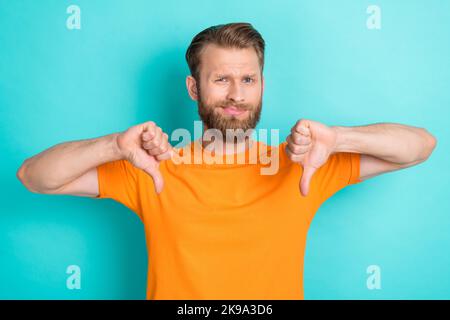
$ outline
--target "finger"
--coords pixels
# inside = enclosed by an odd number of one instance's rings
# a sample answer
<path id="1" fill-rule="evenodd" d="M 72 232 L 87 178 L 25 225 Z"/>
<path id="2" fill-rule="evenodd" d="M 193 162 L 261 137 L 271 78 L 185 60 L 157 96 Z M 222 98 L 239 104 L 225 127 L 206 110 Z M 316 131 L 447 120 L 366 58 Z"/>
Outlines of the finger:
<path id="1" fill-rule="evenodd" d="M 294 131 L 295 131 L 306 136 L 310 136 L 311 134 L 310 135 L 309 123 L 305 120 L 299 120 L 294 127 Z"/>
<path id="2" fill-rule="evenodd" d="M 306 140 L 311 138 L 305 136 L 298 133 L 294 130 L 290 135 L 292 142 L 296 144 L 301 144 Z"/>
<path id="3" fill-rule="evenodd" d="M 164 153 L 168 151 L 169 147 L 171 147 L 171 146 L 168 140 L 168 135 L 164 133 L 162 133 L 160 141 L 158 145 L 155 144 L 159 141 L 155 141 L 154 143 L 156 146 L 149 148 L 147 147 L 151 146 L 150 142 L 146 144 L 147 149 L 146 150 L 149 155 L 156 156 Z M 159 140 L 159 137 L 154 139 Z"/>
<path id="4" fill-rule="evenodd" d="M 151 129 L 150 131 L 150 129 L 142 133 L 142 141 L 146 142 L 152 140 L 154 138 L 155 134 L 155 129 Z"/>
<path id="5" fill-rule="evenodd" d="M 297 131 L 301 134 L 309 137 L 311 135 L 310 133 L 310 129 L 304 126 L 300 126 Z"/>
<path id="6" fill-rule="evenodd" d="M 291 152 L 296 155 L 299 155 L 304 154 L 310 151 L 312 146 L 311 142 L 310 144 L 306 145 L 288 144 L 289 147 Z"/>
<path id="7" fill-rule="evenodd" d="M 157 156 L 165 153 L 169 150 L 169 146 L 170 146 L 167 140 L 163 140 L 158 146 L 148 150 L 147 151 L 148 154 L 153 156 Z"/>
<path id="8" fill-rule="evenodd" d="M 185 151 L 186 146 L 183 148 L 177 148 L 170 145 L 169 144 L 169 148 L 168 152 L 165 153 L 156 157 L 157 160 L 161 161 L 170 159 L 174 161 L 174 163 L 178 164 L 182 162 L 181 158 Z"/>
<path id="9" fill-rule="evenodd" d="M 163 134 L 162 130 L 158 127 L 156 128 L 155 129 L 154 136 L 149 140 L 142 143 L 143 149 L 150 150 L 154 148 L 159 147 L 162 142 L 164 137 Z"/>
<path id="10" fill-rule="evenodd" d="M 294 154 L 289 150 L 288 146 L 286 146 L 285 150 L 289 159 L 294 162 L 299 163 L 301 163 L 302 162 L 304 158 L 304 154 L 298 155 Z"/>
<path id="11" fill-rule="evenodd" d="M 150 167 L 143 170 L 151 176 L 154 183 L 154 187 L 157 194 L 161 193 L 164 185 L 162 175 L 158 168 L 152 167 Z"/>
<path id="12" fill-rule="evenodd" d="M 156 125 L 154 122 L 151 121 L 149 122 L 144 123 L 144 129 L 143 127 L 142 137 L 143 141 L 147 141 L 151 140 L 154 136 L 155 135 Z"/>
<path id="13" fill-rule="evenodd" d="M 296 155 L 298 155 L 306 153 L 311 149 L 312 144 L 310 143 L 307 145 L 300 145 L 293 143 L 291 138 L 290 138 L 288 143 L 287 146 L 290 152 Z"/>
<path id="14" fill-rule="evenodd" d="M 306 145 L 310 143 L 312 141 L 310 136 L 306 136 L 296 132 L 292 133 L 291 132 L 290 138 L 293 143 L 300 145 Z"/>
<path id="15" fill-rule="evenodd" d="M 312 142 L 312 138 L 311 134 L 307 134 L 299 133 L 294 127 L 293 129 L 292 127 L 290 136 L 291 135 L 294 142 L 298 144 L 308 144 L 311 140 Z"/>
<path id="16" fill-rule="evenodd" d="M 311 137 L 311 134 L 310 129 L 306 129 L 303 127 L 298 127 L 300 128 L 293 127 L 291 130 L 291 134 L 296 136 L 300 136 Z"/>
<path id="17" fill-rule="evenodd" d="M 158 155 L 156 155 L 156 159 L 160 161 L 167 160 L 172 158 L 175 151 L 173 147 L 169 145 L 169 148 L 164 152 Z"/>
<path id="18" fill-rule="evenodd" d="M 313 176 L 316 170 L 316 168 L 311 166 L 307 166 L 303 167 L 303 170 L 299 186 L 301 194 L 306 197 L 309 192 L 310 183 Z"/>

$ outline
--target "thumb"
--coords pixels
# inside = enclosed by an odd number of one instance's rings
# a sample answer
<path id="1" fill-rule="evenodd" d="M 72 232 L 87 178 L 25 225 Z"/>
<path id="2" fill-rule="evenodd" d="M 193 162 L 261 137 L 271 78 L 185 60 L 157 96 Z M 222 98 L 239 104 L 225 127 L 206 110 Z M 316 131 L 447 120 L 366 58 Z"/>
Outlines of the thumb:
<path id="1" fill-rule="evenodd" d="M 157 167 L 150 167 L 143 170 L 152 177 L 154 184 L 156 193 L 158 194 L 162 192 L 163 187 L 164 183 L 163 178 L 161 173 Z"/>
<path id="2" fill-rule="evenodd" d="M 316 170 L 316 168 L 311 166 L 304 166 L 301 178 L 299 188 L 300 186 L 300 191 L 303 196 L 307 196 L 307 195 L 309 192 L 310 180 L 311 182 L 312 177 Z"/>
<path id="3" fill-rule="evenodd" d="M 172 159 L 175 155 L 175 154 L 179 152 L 177 148 L 170 146 L 169 146 L 168 150 L 162 154 L 155 156 L 156 160 L 161 161 L 169 159 Z"/>

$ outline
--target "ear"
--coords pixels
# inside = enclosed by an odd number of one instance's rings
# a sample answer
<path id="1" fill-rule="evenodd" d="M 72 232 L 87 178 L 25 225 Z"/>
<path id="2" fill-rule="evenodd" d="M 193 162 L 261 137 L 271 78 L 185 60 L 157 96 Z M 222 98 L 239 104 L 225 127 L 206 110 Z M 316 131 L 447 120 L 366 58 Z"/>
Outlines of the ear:
<path id="1" fill-rule="evenodd" d="M 264 88 L 265 80 L 263 74 L 262 77 L 262 96 L 264 92 Z"/>
<path id="2" fill-rule="evenodd" d="M 190 96 L 192 100 L 197 101 L 198 99 L 198 92 L 196 80 L 190 74 L 186 79 L 186 84 L 189 96 Z"/>

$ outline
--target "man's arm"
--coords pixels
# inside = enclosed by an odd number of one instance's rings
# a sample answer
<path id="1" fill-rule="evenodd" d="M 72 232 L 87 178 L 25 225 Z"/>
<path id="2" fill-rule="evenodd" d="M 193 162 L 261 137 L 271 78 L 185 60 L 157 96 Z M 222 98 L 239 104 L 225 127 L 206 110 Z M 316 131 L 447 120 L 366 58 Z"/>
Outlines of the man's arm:
<path id="1" fill-rule="evenodd" d="M 30 158 L 26 159 L 17 172 L 17 176 L 22 183 L 31 191 L 36 193 L 53 194 L 70 194 L 74 195 L 96 197 L 98 194 L 98 180 L 96 167 L 101 164 L 112 161 L 123 159 L 123 156 L 117 145 L 117 140 L 118 133 L 113 133 L 102 137 L 91 139 L 61 143 L 54 146 Z"/>
<path id="2" fill-rule="evenodd" d="M 424 161 L 428 158 L 437 144 L 437 140 L 426 129 L 394 123 L 382 123 L 356 127 L 328 126 L 312 120 L 300 119 L 291 130 L 291 134 L 287 138 L 286 152 L 291 160 L 301 164 L 303 169 L 300 185 L 300 190 L 303 195 L 307 195 L 311 179 L 317 169 L 326 163 L 331 154 L 341 152 L 360 153 L 360 174 L 359 179 L 363 180 L 383 173 L 408 167 Z"/>
<path id="3" fill-rule="evenodd" d="M 159 168 L 160 161 L 168 159 L 172 156 L 173 149 L 168 141 L 168 136 L 154 122 L 150 121 L 131 127 L 123 132 L 112 134 L 97 138 L 63 143 L 54 146 L 24 161 L 22 165 L 17 172 L 18 179 L 31 191 L 36 193 L 61 194 L 96 197 L 99 193 L 97 166 L 105 163 L 123 159 L 127 160 L 134 166 L 144 171 L 152 177 L 157 193 L 161 192 L 163 187 L 163 180 Z"/>
<path id="4" fill-rule="evenodd" d="M 336 142 L 334 147 L 332 153 L 341 152 L 349 152 L 360 153 L 360 179 L 363 180 L 376 176 L 380 174 L 405 168 L 418 164 L 429 158 L 437 143 L 437 139 L 425 129 L 396 123 L 379 123 L 371 125 L 352 127 L 333 126 L 331 127 L 336 133 Z"/>

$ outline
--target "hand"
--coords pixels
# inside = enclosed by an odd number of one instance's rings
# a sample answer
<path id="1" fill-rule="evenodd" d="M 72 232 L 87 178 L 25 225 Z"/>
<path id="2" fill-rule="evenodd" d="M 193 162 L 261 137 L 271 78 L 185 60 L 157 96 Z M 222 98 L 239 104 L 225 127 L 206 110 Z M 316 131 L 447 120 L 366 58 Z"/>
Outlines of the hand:
<path id="1" fill-rule="evenodd" d="M 286 147 L 286 152 L 291 161 L 302 164 L 303 170 L 299 186 L 301 194 L 305 197 L 308 193 L 311 179 L 316 170 L 326 163 L 331 153 L 333 153 L 336 144 L 337 134 L 334 129 L 318 122 L 303 119 L 298 121 L 291 130 L 291 134 L 285 139 L 288 143 Z"/>
<path id="2" fill-rule="evenodd" d="M 174 150 L 168 141 L 168 135 L 162 132 L 161 128 L 157 126 L 154 122 L 150 121 L 132 127 L 117 135 L 116 140 L 119 151 L 123 156 L 126 159 L 136 167 L 142 169 L 151 176 L 154 182 L 156 192 L 159 194 L 163 188 L 163 179 L 159 169 L 159 165 L 162 160 L 171 159 Z"/>

